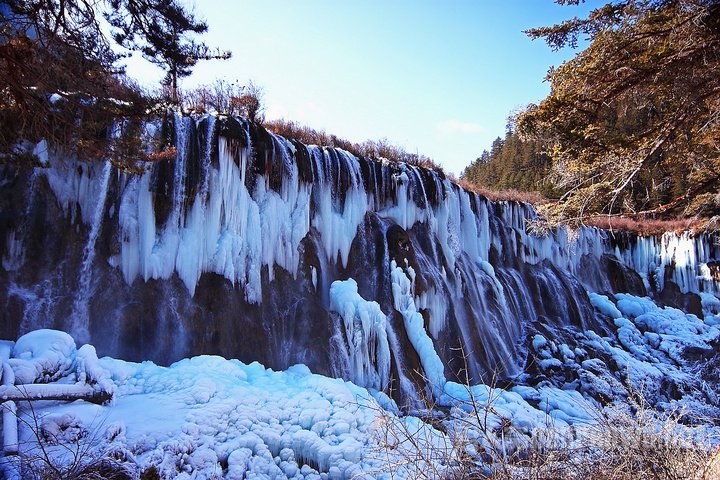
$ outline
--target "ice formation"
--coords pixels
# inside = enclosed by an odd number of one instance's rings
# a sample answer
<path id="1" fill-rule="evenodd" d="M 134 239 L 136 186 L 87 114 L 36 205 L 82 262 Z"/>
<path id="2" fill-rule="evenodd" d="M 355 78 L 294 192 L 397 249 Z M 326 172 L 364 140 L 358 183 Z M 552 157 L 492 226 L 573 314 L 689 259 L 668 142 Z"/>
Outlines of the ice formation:
<path id="1" fill-rule="evenodd" d="M 176 272 L 192 295 L 203 272 L 215 272 L 243 287 L 250 302 L 262 301 L 260 267 L 277 266 L 296 276 L 301 263 L 299 245 L 313 227 L 318 231 L 326 258 L 345 266 L 359 226 L 367 213 L 373 211 L 408 231 L 417 224 L 427 224 L 451 268 L 463 253 L 493 277 L 492 266 L 487 264 L 492 247 L 501 255 L 518 255 L 521 261 L 534 265 L 546 260 L 562 270 L 575 274 L 582 259 L 610 253 L 663 290 L 666 267 L 672 270 L 671 278 L 685 292 L 717 292 L 720 284 L 707 267 L 717 249 L 708 237 L 669 233 L 656 237 L 636 237 L 627 249 L 612 245 L 604 231 L 585 227 L 572 234 L 561 228 L 542 238 L 528 233 L 527 222 L 536 218 L 530 206 L 514 202 L 492 203 L 460 188 L 435 172 L 408 165 L 370 167 L 382 172 L 380 179 L 363 172 L 364 161 L 344 151 L 308 146 L 309 166 L 299 166 L 293 143 L 271 134 L 273 161 L 280 164 L 282 179 L 279 189 L 271 187 L 269 175 L 254 174 L 250 133 L 245 131 L 247 147 L 241 148 L 221 135 L 213 145 L 215 117 L 204 117 L 208 131 L 200 166 L 204 183 L 195 193 L 183 191 L 189 166 L 190 135 L 200 128 L 192 117 L 176 117 L 178 157 L 174 165 L 174 189 L 170 214 L 164 225 L 157 224 L 150 171 L 140 177 L 123 176 L 118 220 L 122 239 L 121 254 L 109 260 L 120 268 L 129 284 L 139 275 L 144 279 L 166 279 Z M 83 165 L 78 168 L 66 164 L 44 170 L 62 209 L 74 218 L 79 213 L 82 221 L 91 227 L 86 258 L 90 257 L 100 224 L 109 172 L 107 163 L 101 170 Z M 425 187 L 431 182 L 438 198 L 429 197 Z M 393 195 L 386 196 L 387 183 L 392 183 Z M 217 152 L 216 162 L 209 158 L 214 148 Z M 506 228 L 515 234 L 499 237 Z M 311 173 L 313 182 L 303 179 Z M 274 269 L 268 268 L 271 281 Z"/>
<path id="2" fill-rule="evenodd" d="M 9 194 L 30 196 L 23 212 L 9 211 L 4 227 L 0 299 L 8 306 L 0 323 L 7 338 L 44 327 L 64 328 L 83 343 L 89 340 L 100 354 L 166 363 L 201 353 L 217 353 L 250 361 L 257 359 L 279 371 L 299 362 L 318 372 L 335 373 L 364 387 L 412 399 L 428 385 L 437 399 L 446 395 L 447 380 L 456 381 L 463 367 L 474 384 L 494 374 L 512 380 L 536 359 L 538 369 L 552 371 L 582 364 L 582 346 L 549 339 L 551 332 L 575 330 L 620 367 L 628 362 L 605 333 L 615 327 L 623 346 L 650 363 L 649 345 L 674 362 L 684 347 L 702 348 L 717 316 L 700 312 L 715 305 L 720 288 L 719 249 L 714 236 L 669 233 L 655 238 L 616 234 L 592 228 L 555 229 L 540 237 L 527 228 L 537 215 L 531 206 L 516 202 L 492 202 L 457 185 L 440 173 L 415 166 L 360 158 L 340 149 L 303 145 L 268 132 L 241 119 L 177 115 L 169 120 L 178 157 L 150 164 L 142 175 L 123 174 L 106 163 L 88 164 L 55 157 L 41 147 L 46 165 L 2 184 Z M 689 344 L 670 327 L 676 314 L 664 309 L 665 324 L 626 312 L 625 299 L 614 295 L 627 292 L 693 308 L 698 322 L 687 320 L 700 344 Z M 591 360 L 584 372 L 586 383 L 598 376 Z"/>
<path id="3" fill-rule="evenodd" d="M 344 336 L 347 340 L 347 352 L 350 380 L 358 385 L 382 391 L 386 389 L 390 380 L 390 352 L 386 330 L 387 316 L 381 311 L 377 302 L 369 302 L 363 299 L 357 292 L 357 284 L 352 278 L 345 281 L 335 281 L 330 288 L 330 308 L 341 316 L 344 329 Z"/>
<path id="4" fill-rule="evenodd" d="M 423 368 L 431 387 L 438 395 L 442 391 L 446 381 L 443 364 L 436 352 L 432 341 L 424 327 L 424 321 L 415 304 L 411 279 L 414 273 L 411 267 L 407 267 L 410 279 L 405 272 L 395 264 L 394 259 L 391 265 L 392 285 L 392 291 L 394 302 L 394 308 L 402 315 L 406 331 L 412 345 L 419 356 Z"/>

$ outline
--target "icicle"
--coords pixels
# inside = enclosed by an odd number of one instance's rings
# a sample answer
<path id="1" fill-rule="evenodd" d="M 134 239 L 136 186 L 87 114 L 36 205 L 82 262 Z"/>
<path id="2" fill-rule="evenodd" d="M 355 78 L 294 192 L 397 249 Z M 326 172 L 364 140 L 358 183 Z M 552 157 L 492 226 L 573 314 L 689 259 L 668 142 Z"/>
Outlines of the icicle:
<path id="1" fill-rule="evenodd" d="M 342 319 L 349 349 L 348 358 L 350 366 L 350 380 L 358 385 L 382 391 L 388 387 L 390 375 L 390 352 L 386 330 L 387 318 L 377 303 L 364 300 L 357 292 L 357 283 L 352 279 L 334 282 L 330 288 L 330 306 L 331 310 L 339 313 Z"/>

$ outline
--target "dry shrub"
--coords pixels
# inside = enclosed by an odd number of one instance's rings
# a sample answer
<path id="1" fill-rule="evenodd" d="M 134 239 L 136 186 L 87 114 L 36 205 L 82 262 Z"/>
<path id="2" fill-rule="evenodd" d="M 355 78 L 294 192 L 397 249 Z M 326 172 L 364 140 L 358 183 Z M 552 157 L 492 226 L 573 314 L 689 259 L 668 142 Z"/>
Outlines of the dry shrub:
<path id="1" fill-rule="evenodd" d="M 341 148 L 351 152 L 352 143 L 339 138 L 333 135 L 329 135 L 325 131 L 317 130 L 294 121 L 282 119 L 278 119 L 265 122 L 264 127 L 271 132 L 289 139 L 293 139 L 305 144 Z"/>
<path id="2" fill-rule="evenodd" d="M 634 218 L 619 216 L 593 216 L 584 219 L 583 222 L 587 225 L 609 230 L 630 231 L 642 236 L 649 236 L 662 234 L 668 232 L 680 232 L 697 229 L 703 224 L 701 220 L 692 218 L 662 219 L 643 218 L 639 217 Z"/>
<path id="3" fill-rule="evenodd" d="M 459 407 L 441 417 L 429 415 L 421 422 L 407 422 L 387 414 L 381 415 L 374 435 L 381 449 L 375 459 L 387 459 L 386 470 L 392 478 L 434 479 L 543 480 L 570 479 L 613 480 L 715 480 L 720 478 L 720 450 L 700 430 L 683 425 L 684 414 L 682 410 L 661 413 L 651 408 L 640 393 L 632 392 L 627 403 L 602 409 L 588 404 L 586 408 L 592 420 L 588 424 L 562 428 L 555 427 L 550 417 L 546 426 L 536 429 L 529 434 L 515 427 L 512 419 L 499 416 L 493 405 L 499 397 L 490 394 L 485 401 L 479 401 L 468 386 L 469 399 L 456 401 Z"/>
<path id="4" fill-rule="evenodd" d="M 441 166 L 432 159 L 422 154 L 407 152 L 404 148 L 392 144 L 386 139 L 370 140 L 360 143 L 355 143 L 328 133 L 323 130 L 317 130 L 293 121 L 279 119 L 265 122 L 264 127 L 271 132 L 289 139 L 293 139 L 305 144 L 344 149 L 358 157 L 363 157 L 377 159 L 385 159 L 392 162 L 403 162 L 407 164 L 433 170 L 444 176 L 444 172 Z"/>
<path id="5" fill-rule="evenodd" d="M 383 465 L 379 470 L 371 473 L 380 475 L 390 473 L 391 478 L 432 479 L 454 479 L 471 478 L 475 466 L 465 455 L 466 446 L 455 437 L 444 435 L 433 422 L 411 422 L 406 419 L 394 416 L 382 409 L 378 409 L 379 416 L 372 434 L 378 446 L 377 450 L 371 451 L 369 456 Z"/>
<path id="6" fill-rule="evenodd" d="M 528 203 L 535 205 L 544 204 L 548 202 L 540 193 L 532 191 L 521 191 L 513 189 L 503 190 L 493 190 L 480 186 L 474 184 L 464 179 L 456 180 L 456 183 L 466 190 L 485 197 L 492 201 L 514 201 Z"/>
<path id="7" fill-rule="evenodd" d="M 21 478 L 25 480 L 130 480 L 135 477 L 134 467 L 123 449 L 116 449 L 111 444 L 120 432 L 117 428 L 105 426 L 103 420 L 97 418 L 89 425 L 84 425 L 73 414 L 57 415 L 40 415 L 34 408 L 33 401 L 29 399 L 23 402 L 27 409 L 27 415 L 16 415 L 19 426 L 31 435 L 25 444 L 20 435 L 19 454 L 0 456 L 0 478 Z M 45 420 L 52 417 L 55 419 L 48 425 Z"/>
<path id="8" fill-rule="evenodd" d="M 681 424 L 682 411 L 661 414 L 632 400 L 634 404 L 630 410 L 615 408 L 602 412 L 594 412 L 595 421 L 580 436 L 581 445 L 580 456 L 582 460 L 574 468 L 579 475 L 600 480 L 609 479 L 626 480 L 645 479 L 668 480 L 682 480 L 687 479 L 708 480 L 720 478 L 717 450 L 697 439 L 689 428 Z"/>
<path id="9" fill-rule="evenodd" d="M 264 123 L 264 117 L 263 88 L 251 81 L 246 85 L 244 85 L 219 79 L 208 85 L 203 85 L 191 90 L 180 92 L 180 102 L 183 110 L 198 113 L 206 113 L 211 112 L 224 115 L 239 115 L 247 118 L 251 121 L 257 123 Z"/>
<path id="10" fill-rule="evenodd" d="M 234 110 L 237 110 L 240 114 L 246 116 L 251 122 L 263 124 L 264 120 L 264 107 L 263 100 L 264 92 L 262 88 L 251 81 L 248 85 L 244 86 L 242 94 L 232 97 L 230 102 Z"/>

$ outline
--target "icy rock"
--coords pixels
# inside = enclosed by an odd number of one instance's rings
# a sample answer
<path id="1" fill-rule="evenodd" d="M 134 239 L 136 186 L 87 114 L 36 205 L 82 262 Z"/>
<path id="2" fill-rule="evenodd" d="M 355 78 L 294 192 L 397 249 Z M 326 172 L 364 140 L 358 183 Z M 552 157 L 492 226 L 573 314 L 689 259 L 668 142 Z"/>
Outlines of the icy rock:
<path id="1" fill-rule="evenodd" d="M 648 298 L 637 297 L 627 294 L 616 294 L 617 302 L 617 307 L 622 314 L 621 315 L 631 319 L 648 312 L 656 311 L 659 308 Z"/>
<path id="2" fill-rule="evenodd" d="M 538 405 L 539 409 L 548 413 L 553 419 L 563 421 L 568 424 L 581 423 L 586 422 L 591 420 L 591 412 L 589 403 L 584 399 L 580 393 L 574 390 L 563 390 L 555 388 L 540 388 L 541 399 Z"/>
<path id="3" fill-rule="evenodd" d="M 720 315 L 720 300 L 714 295 L 709 293 L 701 292 L 699 294 L 701 298 L 701 304 L 703 308 L 705 315 Z"/>
<path id="4" fill-rule="evenodd" d="M 555 358 L 545 358 L 547 359 L 542 359 L 538 361 L 539 364 L 543 370 L 560 369 L 562 368 L 563 364 L 559 359 Z"/>
<path id="5" fill-rule="evenodd" d="M 533 338 L 532 343 L 533 349 L 537 352 L 539 352 L 547 343 L 547 341 L 544 336 L 540 335 L 541 334 L 536 334 Z"/>
<path id="6" fill-rule="evenodd" d="M 601 312 L 609 316 L 613 319 L 618 319 L 616 318 L 622 317 L 622 314 L 611 300 L 606 296 L 591 292 L 587 292 L 592 305 Z"/>

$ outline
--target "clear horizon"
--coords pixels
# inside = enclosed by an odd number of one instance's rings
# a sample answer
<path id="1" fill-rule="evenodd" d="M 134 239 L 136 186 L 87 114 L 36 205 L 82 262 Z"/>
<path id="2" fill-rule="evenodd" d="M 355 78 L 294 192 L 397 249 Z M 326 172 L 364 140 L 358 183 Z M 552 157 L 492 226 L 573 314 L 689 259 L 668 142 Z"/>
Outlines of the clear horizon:
<path id="1" fill-rule="evenodd" d="M 578 51 L 568 50 L 554 52 L 541 41 L 531 41 L 522 30 L 584 15 L 604 2 L 590 0 L 580 7 L 556 5 L 552 0 L 510 0 L 503 2 L 460 0 L 444 3 L 422 0 L 335 2 L 328 0 L 266 0 L 262 2 L 206 0 L 195 4 L 196 15 L 207 22 L 210 30 L 200 38 L 209 46 L 233 51 L 232 60 L 199 62 L 191 76 L 182 80 L 180 88 L 190 88 L 219 79 L 246 84 L 251 80 L 263 88 L 267 119 L 285 118 L 357 142 L 383 138 L 410 151 L 428 155 L 450 172 L 459 175 L 496 137 L 504 135 L 507 116 L 513 111 L 547 96 L 550 87 L 543 81 L 548 69 L 572 57 Z M 128 59 L 128 74 L 146 86 L 160 81 L 164 72 L 140 58 Z"/>

